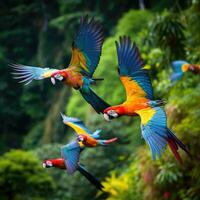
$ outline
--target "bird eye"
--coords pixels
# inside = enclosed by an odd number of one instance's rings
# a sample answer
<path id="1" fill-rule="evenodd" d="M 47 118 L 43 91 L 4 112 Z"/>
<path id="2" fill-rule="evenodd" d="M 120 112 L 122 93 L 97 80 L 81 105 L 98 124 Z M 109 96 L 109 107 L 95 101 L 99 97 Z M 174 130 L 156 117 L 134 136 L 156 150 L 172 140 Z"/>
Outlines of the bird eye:
<path id="1" fill-rule="evenodd" d="M 111 114 L 111 115 L 115 113 L 113 110 L 111 110 L 107 112 L 109 113 L 107 114 Z"/>
<path id="2" fill-rule="evenodd" d="M 78 136 L 78 141 L 82 142 L 83 140 L 84 142 L 84 138 L 82 136 Z"/>

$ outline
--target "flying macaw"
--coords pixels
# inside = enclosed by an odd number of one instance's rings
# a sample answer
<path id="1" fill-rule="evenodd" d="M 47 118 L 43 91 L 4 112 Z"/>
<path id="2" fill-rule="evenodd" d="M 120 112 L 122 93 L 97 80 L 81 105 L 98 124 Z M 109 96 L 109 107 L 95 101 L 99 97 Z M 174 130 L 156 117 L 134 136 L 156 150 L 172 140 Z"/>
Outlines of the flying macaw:
<path id="1" fill-rule="evenodd" d="M 56 69 L 44 68 L 29 66 L 18 64 L 11 64 L 15 71 L 13 74 L 15 79 L 19 79 L 21 83 L 29 84 L 33 80 L 39 80 L 47 78 L 50 78 L 52 83 L 55 84 L 56 80 L 64 83 L 64 84 L 79 90 L 85 100 L 94 108 L 97 113 L 101 113 L 109 105 L 104 101 L 91 89 L 90 85 L 101 79 L 97 79 L 93 78 L 93 74 L 95 71 L 100 59 L 103 41 L 103 32 L 102 27 L 99 22 L 95 21 L 94 18 L 90 19 L 86 16 L 81 18 L 79 28 L 75 38 L 72 44 L 72 55 L 71 60 L 69 66 L 65 69 L 60 70 Z"/>
<path id="2" fill-rule="evenodd" d="M 79 156 L 82 150 L 82 149 L 80 146 L 78 141 L 76 140 L 77 141 L 72 141 L 72 142 L 66 145 L 61 148 L 61 154 L 62 158 L 52 159 L 47 160 L 43 161 L 43 166 L 44 168 L 48 168 L 55 167 L 61 169 L 66 169 L 68 174 L 70 175 L 74 173 L 74 172 L 78 170 L 81 174 L 87 178 L 90 183 L 94 185 L 97 189 L 102 190 L 103 188 L 103 187 L 99 180 L 87 171 L 84 167 L 84 166 L 79 163 Z"/>
<path id="3" fill-rule="evenodd" d="M 113 106 L 108 107 L 103 111 L 105 120 L 109 121 L 111 119 L 126 115 L 127 116 L 140 116 L 141 120 L 141 129 L 142 135 L 146 142 L 149 146 L 154 160 L 162 155 L 168 143 L 176 159 L 180 162 L 183 162 L 178 152 L 178 147 L 182 148 L 185 152 L 189 154 L 189 152 L 186 147 L 174 134 L 167 126 L 167 119 L 165 111 L 160 107 L 164 102 L 161 100 L 154 100 L 153 95 L 153 91 L 151 82 L 146 69 L 143 68 L 144 64 L 140 56 L 137 46 L 133 43 L 131 41 L 130 37 L 125 36 L 120 38 L 120 42 L 116 42 L 117 53 L 118 57 L 118 70 L 120 78 L 126 92 L 127 97 L 125 102 L 119 105 Z"/>
<path id="4" fill-rule="evenodd" d="M 171 76 L 171 81 L 174 82 L 177 80 L 181 79 L 184 73 L 188 72 L 189 71 L 190 71 L 195 74 L 200 74 L 200 65 L 193 64 L 189 64 L 188 62 L 181 60 L 176 60 L 178 61 L 174 61 L 172 62 L 173 74 Z"/>
<path id="5" fill-rule="evenodd" d="M 71 127 L 76 131 L 76 136 L 77 134 L 76 140 L 74 140 L 68 144 L 61 147 L 61 154 L 62 158 L 45 160 L 43 163 L 43 167 L 46 168 L 54 167 L 62 169 L 66 169 L 69 175 L 73 174 L 77 170 L 83 175 L 94 185 L 99 189 L 102 190 L 103 187 L 98 179 L 97 179 L 86 170 L 79 162 L 80 153 L 81 153 L 85 146 L 86 147 L 95 147 L 98 145 L 107 145 L 117 140 L 117 138 L 113 138 L 109 140 L 101 140 L 97 138 L 99 138 L 99 134 L 102 130 L 96 130 L 94 133 L 87 129 L 84 124 L 80 119 L 69 117 L 61 113 L 61 115 L 63 119 L 63 123 Z"/>
<path id="6" fill-rule="evenodd" d="M 98 145 L 107 145 L 116 141 L 118 139 L 116 138 L 112 138 L 107 140 L 103 140 L 99 139 L 99 133 L 102 131 L 98 129 L 94 132 L 90 131 L 84 124 L 80 119 L 76 118 L 68 117 L 65 115 L 61 113 L 62 119 L 63 119 L 63 123 L 69 126 L 74 129 L 77 135 L 77 140 L 78 140 L 81 147 L 95 147 Z"/>

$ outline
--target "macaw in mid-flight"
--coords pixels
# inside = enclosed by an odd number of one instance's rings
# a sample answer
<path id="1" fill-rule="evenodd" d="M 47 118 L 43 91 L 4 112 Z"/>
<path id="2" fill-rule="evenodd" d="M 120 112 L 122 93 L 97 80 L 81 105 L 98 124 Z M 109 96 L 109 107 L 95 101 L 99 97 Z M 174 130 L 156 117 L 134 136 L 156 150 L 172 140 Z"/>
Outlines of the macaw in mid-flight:
<path id="1" fill-rule="evenodd" d="M 66 145 L 61 148 L 61 154 L 62 158 L 52 159 L 50 159 L 43 161 L 43 167 L 45 168 L 49 168 L 53 167 L 67 170 L 67 173 L 71 175 L 72 174 L 76 171 L 79 171 L 82 175 L 86 177 L 90 183 L 94 185 L 97 189 L 102 190 L 103 188 L 103 187 L 100 181 L 86 170 L 84 166 L 79 163 L 79 156 L 82 150 L 82 149 L 80 146 L 78 141 L 72 141 L 72 142 Z"/>
<path id="2" fill-rule="evenodd" d="M 106 140 L 99 139 L 99 134 L 101 131 L 99 129 L 93 132 L 88 129 L 80 119 L 71 117 L 67 117 L 67 116 L 61 113 L 62 119 L 63 119 L 63 123 L 69 126 L 75 130 L 77 136 L 77 140 L 78 140 L 81 147 L 95 147 L 98 145 L 107 145 L 116 141 L 117 139 L 118 138 L 113 138 Z"/>
<path id="3" fill-rule="evenodd" d="M 91 89 L 90 85 L 101 79 L 97 79 L 93 78 L 93 74 L 95 71 L 100 59 L 103 41 L 103 32 L 101 24 L 93 19 L 93 18 L 89 20 L 87 16 L 81 18 L 79 28 L 77 33 L 72 44 L 72 55 L 71 60 L 69 66 L 65 69 L 60 70 L 56 69 L 44 68 L 29 66 L 22 65 L 18 64 L 11 64 L 15 71 L 13 74 L 15 79 L 19 79 L 21 83 L 29 84 L 33 80 L 39 80 L 47 78 L 50 78 L 52 83 L 54 84 L 58 81 L 62 82 L 67 85 L 75 89 L 79 90 L 85 100 L 94 108 L 97 113 L 101 113 L 109 105 L 104 101 Z"/>
<path id="4" fill-rule="evenodd" d="M 127 116 L 134 116 L 139 115 L 141 119 L 141 127 L 142 135 L 145 140 L 149 146 L 151 150 L 153 159 L 156 159 L 157 155 L 159 158 L 163 153 L 168 143 L 175 157 L 178 161 L 183 162 L 178 152 L 179 147 L 189 154 L 188 150 L 185 146 L 173 133 L 167 126 L 167 119 L 165 111 L 160 107 L 164 102 L 161 100 L 154 100 L 153 95 L 153 91 L 150 79 L 148 75 L 147 70 L 143 68 L 144 64 L 140 56 L 138 49 L 134 43 L 132 43 L 129 37 L 123 36 L 125 37 L 120 37 L 120 41 L 116 43 L 117 52 L 118 58 L 118 70 L 120 78 L 126 92 L 127 97 L 125 102 L 119 105 L 107 107 L 104 111 L 104 118 L 109 121 L 111 119 L 126 115 Z"/>
<path id="5" fill-rule="evenodd" d="M 97 179 L 86 170 L 79 162 L 80 153 L 81 153 L 85 146 L 86 147 L 95 147 L 98 145 L 107 145 L 117 140 L 117 138 L 113 138 L 108 140 L 102 140 L 97 138 L 99 138 L 99 134 L 101 130 L 96 130 L 93 134 L 90 130 L 86 128 L 82 121 L 76 118 L 68 117 L 61 113 L 61 115 L 63 119 L 63 123 L 64 123 L 73 128 L 76 132 L 77 136 L 76 140 L 74 140 L 68 144 L 61 147 L 61 154 L 62 158 L 45 160 L 43 163 L 43 167 L 47 168 L 54 167 L 62 169 L 66 169 L 69 175 L 73 174 L 77 170 L 83 175 L 94 185 L 99 189 L 102 190 L 103 187 L 98 179 Z"/>
<path id="6" fill-rule="evenodd" d="M 178 61 L 173 61 L 172 64 L 173 72 L 170 78 L 171 78 L 171 81 L 174 82 L 177 80 L 181 79 L 184 73 L 189 72 L 189 71 L 195 74 L 200 74 L 200 65 L 193 64 L 189 64 L 188 62 L 181 60 L 176 60 Z"/>

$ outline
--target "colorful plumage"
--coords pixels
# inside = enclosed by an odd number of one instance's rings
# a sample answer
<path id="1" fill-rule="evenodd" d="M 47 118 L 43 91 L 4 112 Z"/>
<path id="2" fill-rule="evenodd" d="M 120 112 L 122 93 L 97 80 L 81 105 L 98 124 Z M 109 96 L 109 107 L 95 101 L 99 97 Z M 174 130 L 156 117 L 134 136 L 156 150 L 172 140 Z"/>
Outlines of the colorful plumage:
<path id="1" fill-rule="evenodd" d="M 161 100 L 154 100 L 153 95 L 153 90 L 149 76 L 147 70 L 143 68 L 144 64 L 140 56 L 138 49 L 135 44 L 132 43 L 129 37 L 123 36 L 125 37 L 120 37 L 120 41 L 116 43 L 119 67 L 118 70 L 121 81 L 125 89 L 127 98 L 125 102 L 119 105 L 109 107 L 104 110 L 104 118 L 109 121 L 111 119 L 126 115 L 130 116 L 134 116 L 139 115 L 141 119 L 141 127 L 142 135 L 146 142 L 149 146 L 154 160 L 157 156 L 160 157 L 168 144 L 175 156 L 178 161 L 182 162 L 181 158 L 178 152 L 178 147 L 182 148 L 185 152 L 189 153 L 187 149 L 183 143 L 167 128 L 167 120 L 165 112 L 160 106 L 165 102 Z"/>
<path id="2" fill-rule="evenodd" d="M 103 186 L 99 180 L 94 176 L 86 170 L 84 166 L 78 163 L 79 156 L 78 158 L 77 156 L 81 150 L 80 147 L 77 142 L 74 141 L 70 143 L 62 148 L 62 150 L 63 158 L 51 159 L 43 161 L 43 167 L 45 168 L 49 168 L 53 167 L 67 170 L 68 174 L 72 174 L 76 171 L 79 171 L 82 175 L 86 177 L 86 179 L 98 189 L 101 190 L 103 189 Z M 74 165 L 73 164 L 73 162 L 77 162 Z M 76 166 L 74 168 L 69 166 Z"/>
<path id="3" fill-rule="evenodd" d="M 99 139 L 99 134 L 102 130 L 96 130 L 95 132 L 91 132 L 90 130 L 86 128 L 84 124 L 80 119 L 69 117 L 61 113 L 62 118 L 64 123 L 69 126 L 73 128 L 76 132 L 76 140 L 71 141 L 70 143 L 65 145 L 61 147 L 61 154 L 62 158 L 54 159 L 47 160 L 43 162 L 43 167 L 47 168 L 52 167 L 54 167 L 62 169 L 66 169 L 69 175 L 73 174 L 77 170 L 83 175 L 94 185 L 99 189 L 102 190 L 103 186 L 101 184 L 98 179 L 97 179 L 86 170 L 79 162 L 80 154 L 84 148 L 85 147 L 95 147 L 98 145 L 107 145 L 117 140 L 117 138 L 113 138 L 108 140 L 103 140 Z"/>
<path id="4" fill-rule="evenodd" d="M 68 117 L 65 115 L 61 113 L 62 119 L 63 119 L 63 123 L 69 126 L 75 130 L 77 137 L 77 139 L 81 147 L 95 147 L 98 145 L 107 145 L 116 141 L 117 139 L 118 138 L 113 138 L 106 140 L 99 139 L 100 137 L 99 132 L 100 134 L 101 130 L 99 130 L 99 129 L 93 132 L 88 129 L 81 120 L 76 118 Z"/>
<path id="5" fill-rule="evenodd" d="M 184 73 L 189 72 L 189 71 L 195 74 L 200 74 L 200 65 L 190 64 L 188 62 L 181 60 L 176 60 L 178 61 L 173 61 L 172 64 L 173 72 L 170 78 L 171 78 L 171 81 L 174 82 L 177 80 L 181 79 Z"/>
<path id="6" fill-rule="evenodd" d="M 69 86 L 75 89 L 79 90 L 85 100 L 95 109 L 97 113 L 101 113 L 109 105 L 97 95 L 94 92 L 91 88 L 90 85 L 101 79 L 92 78 L 100 59 L 103 41 L 103 33 L 102 26 L 96 21 L 93 18 L 89 20 L 87 16 L 81 18 L 79 28 L 77 33 L 72 44 L 72 55 L 71 60 L 69 66 L 65 69 L 60 70 L 56 69 L 44 68 L 29 66 L 14 64 L 11 65 L 15 71 L 13 74 L 15 79 L 19 79 L 21 83 L 29 84 L 33 80 L 39 80 L 47 78 L 51 78 L 51 81 L 54 85 L 58 80 Z"/>

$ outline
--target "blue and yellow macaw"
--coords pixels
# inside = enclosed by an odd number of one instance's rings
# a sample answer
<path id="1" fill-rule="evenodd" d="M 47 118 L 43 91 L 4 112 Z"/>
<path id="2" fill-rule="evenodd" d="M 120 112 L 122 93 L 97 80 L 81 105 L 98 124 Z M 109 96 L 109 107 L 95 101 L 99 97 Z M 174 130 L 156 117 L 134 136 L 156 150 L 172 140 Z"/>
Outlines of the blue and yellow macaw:
<path id="1" fill-rule="evenodd" d="M 94 18 L 90 19 L 86 16 L 81 18 L 79 28 L 75 38 L 72 44 L 72 55 L 71 60 L 69 66 L 65 69 L 60 70 L 56 69 L 44 68 L 29 66 L 14 64 L 11 65 L 15 71 L 13 74 L 15 79 L 19 79 L 21 84 L 22 83 L 28 84 L 34 80 L 39 80 L 47 78 L 51 78 L 51 81 L 54 85 L 56 81 L 60 81 L 69 86 L 75 89 L 79 90 L 85 100 L 95 109 L 97 113 L 101 113 L 109 105 L 96 94 L 94 92 L 91 88 L 90 85 L 101 79 L 92 78 L 100 59 L 103 41 L 103 32 L 102 27 L 99 22 L 95 21 Z"/>
<path id="2" fill-rule="evenodd" d="M 79 171 L 82 175 L 86 177 L 86 179 L 98 189 L 101 190 L 103 189 L 103 186 L 99 180 L 89 172 L 86 170 L 84 166 L 79 163 L 79 159 L 81 151 L 82 151 L 82 147 L 80 147 L 79 142 L 76 140 L 75 140 L 66 145 L 61 148 L 61 158 L 54 159 L 50 159 L 43 161 L 43 167 L 45 168 L 49 168 L 53 167 L 61 169 L 65 169 L 69 175 L 72 175 L 75 171 Z"/>
<path id="3" fill-rule="evenodd" d="M 116 138 L 112 138 L 107 140 L 103 140 L 99 139 L 100 137 L 99 132 L 100 134 L 101 130 L 99 130 L 99 129 L 93 132 L 88 129 L 80 119 L 75 118 L 71 117 L 67 117 L 67 116 L 61 113 L 62 119 L 63 119 L 63 123 L 69 126 L 74 129 L 77 135 L 77 140 L 79 143 L 81 147 L 95 147 L 99 145 L 107 145 L 116 141 L 118 139 Z"/>
<path id="4" fill-rule="evenodd" d="M 184 73 L 189 72 L 189 71 L 195 74 L 200 74 L 200 65 L 195 64 L 191 64 L 185 61 L 181 60 L 175 60 L 177 61 L 173 61 L 172 64 L 173 72 L 171 76 L 171 82 L 175 82 L 177 80 L 181 79 Z"/>
<path id="5" fill-rule="evenodd" d="M 118 58 L 118 63 L 119 67 L 118 70 L 120 78 L 125 90 L 127 98 L 125 102 L 119 105 L 107 107 L 104 111 L 104 118 L 109 121 L 110 120 L 124 115 L 133 116 L 139 115 L 141 119 L 141 127 L 142 135 L 145 140 L 149 146 L 151 150 L 153 159 L 162 155 L 168 143 L 175 156 L 178 161 L 182 162 L 181 158 L 178 152 L 178 147 L 182 148 L 185 152 L 189 153 L 185 146 L 173 133 L 167 126 L 167 119 L 165 111 L 160 107 L 164 102 L 161 100 L 154 100 L 153 95 L 153 90 L 151 82 L 146 69 L 144 69 L 144 64 L 140 56 L 139 51 L 136 45 L 132 43 L 130 38 L 126 36 L 120 37 L 120 41 L 116 43 L 117 52 Z"/>

